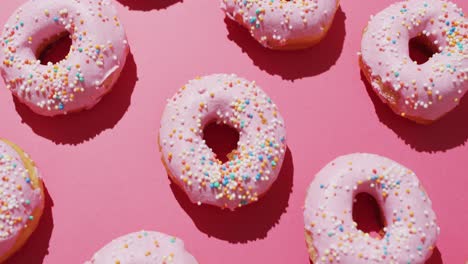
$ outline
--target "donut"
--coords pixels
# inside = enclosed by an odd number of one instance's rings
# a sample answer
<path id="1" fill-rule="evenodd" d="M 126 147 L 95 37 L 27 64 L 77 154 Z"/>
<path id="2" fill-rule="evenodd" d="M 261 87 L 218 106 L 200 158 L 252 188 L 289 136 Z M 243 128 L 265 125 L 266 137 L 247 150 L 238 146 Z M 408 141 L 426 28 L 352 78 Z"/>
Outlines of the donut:
<path id="1" fill-rule="evenodd" d="M 468 23 L 461 8 L 448 1 L 440 0 L 412 0 L 393 4 L 370 19 L 361 41 L 360 64 L 363 73 L 373 89 L 384 103 L 388 104 L 395 113 L 418 123 L 427 124 L 434 122 L 456 107 L 468 88 Z M 420 38 L 427 48 L 436 52 L 427 62 L 421 64 L 413 61 L 409 55 L 409 41 L 415 38 Z"/>
<path id="2" fill-rule="evenodd" d="M 161 119 L 159 142 L 163 162 L 172 181 L 183 189 L 193 203 L 213 205 L 222 208 L 234 209 L 256 201 L 266 192 L 277 178 L 283 161 L 286 149 L 286 134 L 284 122 L 276 106 L 267 94 L 253 82 L 248 81 L 235 75 L 215 74 L 190 80 L 187 85 L 183 86 L 168 102 Z M 205 126 L 214 122 L 223 123 L 239 131 L 239 139 L 236 150 L 228 155 L 229 161 L 223 163 L 217 159 L 216 155 L 203 138 L 203 130 Z"/>
<path id="3" fill-rule="evenodd" d="M 194 257 L 185 250 L 183 241 L 175 237 L 156 232 L 148 231 L 140 231 L 120 237 L 114 240 L 95 253 L 91 260 L 84 264 L 170 264 L 198 264 Z"/>
<path id="4" fill-rule="evenodd" d="M 336 12 L 339 6 L 339 0 L 264 0 L 221 0 L 221 8 L 225 12 L 227 17 L 236 21 L 248 30 L 252 36 L 262 45 L 267 48 L 273 49 L 288 50 L 302 49 L 310 47 L 316 44 L 322 40 L 328 31 L 333 21 Z"/>
<path id="5" fill-rule="evenodd" d="M 120 74 L 125 62 L 129 50 L 124 30 L 117 16 L 117 12 L 109 0 L 29 0 L 15 11 L 6 24 L 1 39 L 0 70 L 7 87 L 17 98 L 34 112 L 40 115 L 49 116 L 56 116 L 91 108 L 98 103 L 105 94 L 109 92 Z M 43 66 L 38 58 L 43 49 L 60 37 L 68 33 L 72 41 L 69 53 L 64 59 L 54 64 L 50 62 Z"/>
<path id="6" fill-rule="evenodd" d="M 0 212 L 0 263 L 2 263 L 22 247 L 36 228 L 42 215 L 44 207 L 44 189 L 42 181 L 35 164 L 25 152 L 16 145 L 5 139 L 0 139 L 0 201 L 1 205 Z"/>
<path id="7" fill-rule="evenodd" d="M 389 159 L 372 154 L 363 154 L 359 153 L 339 157 L 327 165 L 316 175 L 307 192 L 304 214 L 306 239 L 311 259 L 314 263 L 406 263 L 417 264 L 424 263 L 432 254 L 439 231 L 435 214 L 431 205 L 431 201 L 414 172 Z M 373 237 L 357 228 L 357 224 L 353 220 L 352 212 L 353 200 L 359 193 L 366 193 L 372 195 L 381 209 L 386 225 L 383 230 L 385 234 L 380 237 Z"/>

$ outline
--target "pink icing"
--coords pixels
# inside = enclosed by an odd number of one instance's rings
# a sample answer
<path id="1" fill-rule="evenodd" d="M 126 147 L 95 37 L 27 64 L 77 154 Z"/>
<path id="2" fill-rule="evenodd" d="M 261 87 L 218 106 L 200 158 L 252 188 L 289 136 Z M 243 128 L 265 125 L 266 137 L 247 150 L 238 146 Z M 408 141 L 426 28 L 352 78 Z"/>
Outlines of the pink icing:
<path id="1" fill-rule="evenodd" d="M 0 140 L 0 257 L 10 252 L 17 241 L 20 233 L 30 226 L 27 224 L 33 220 L 38 220 L 33 218 L 33 212 L 38 209 L 42 210 L 44 206 L 44 199 L 40 188 L 34 188 L 31 184 L 30 173 L 38 175 L 38 171 L 31 172 L 26 169 L 20 156 L 16 151 L 2 140 Z"/>
<path id="2" fill-rule="evenodd" d="M 431 207 L 431 201 L 420 184 L 419 180 L 413 172 L 392 160 L 372 154 L 353 154 L 339 157 L 330 163 L 318 173 L 309 188 L 305 204 L 304 218 L 306 230 L 311 233 L 317 256 L 315 263 L 345 263 L 349 264 L 368 263 L 407 263 L 414 264 L 423 263 L 430 256 L 439 233 L 439 228 L 436 222 L 436 216 Z M 380 206 L 384 215 L 387 225 L 384 229 L 385 233 L 382 239 L 374 238 L 357 229 L 352 217 L 353 200 L 356 195 L 363 192 L 372 195 Z"/>
<path id="3" fill-rule="evenodd" d="M 334 16 L 339 4 L 339 0 L 293 0 L 289 1 L 279 0 L 221 0 L 221 7 L 231 19 L 239 21 L 244 27 L 248 29 L 253 37 L 264 46 L 270 48 L 284 47 L 290 45 L 291 41 L 321 37 L 332 23 Z"/>
<path id="4" fill-rule="evenodd" d="M 256 84 L 233 75 L 217 74 L 199 78 L 191 81 L 180 89 L 173 98 L 169 100 L 162 117 L 160 131 L 160 145 L 164 162 L 170 174 L 185 191 L 193 203 L 204 203 L 231 209 L 256 201 L 258 197 L 265 193 L 276 179 L 282 164 L 286 148 L 286 133 L 283 119 L 280 115 L 276 106 L 271 100 Z M 228 162 L 222 164 L 203 140 L 203 127 L 210 122 L 222 122 L 238 130 L 240 135 L 237 150 Z"/>
<path id="5" fill-rule="evenodd" d="M 456 107 L 468 88 L 468 24 L 462 10 L 449 1 L 435 0 L 413 0 L 411 1 L 395 3 L 379 13 L 371 19 L 362 40 L 362 60 L 368 69 L 372 85 L 374 89 L 384 102 L 389 103 L 397 114 L 427 121 L 433 121 L 439 118 Z M 420 65 L 413 62 L 409 56 L 408 40 L 423 33 L 439 50 L 428 62 Z M 387 87 L 398 96 L 389 96 L 379 84 L 380 80 Z"/>
<path id="6" fill-rule="evenodd" d="M 170 236 L 161 233 L 148 231 L 141 231 L 123 236 L 112 241 L 100 250 L 93 256 L 92 260 L 85 263 L 86 264 L 196 264 L 198 263 L 192 255 L 191 255 L 185 250 L 183 241 L 175 237 Z"/>
<path id="7" fill-rule="evenodd" d="M 52 116 L 92 108 L 112 87 L 125 63 L 128 47 L 124 30 L 117 16 L 117 12 L 109 0 L 29 0 L 12 15 L 5 26 L 1 41 L 0 63 L 1 73 L 8 88 L 19 100 L 27 105 L 35 112 L 41 115 Z M 71 34 L 72 44 L 69 54 L 65 59 L 55 64 L 41 65 L 35 54 L 45 40 L 67 31 Z"/>

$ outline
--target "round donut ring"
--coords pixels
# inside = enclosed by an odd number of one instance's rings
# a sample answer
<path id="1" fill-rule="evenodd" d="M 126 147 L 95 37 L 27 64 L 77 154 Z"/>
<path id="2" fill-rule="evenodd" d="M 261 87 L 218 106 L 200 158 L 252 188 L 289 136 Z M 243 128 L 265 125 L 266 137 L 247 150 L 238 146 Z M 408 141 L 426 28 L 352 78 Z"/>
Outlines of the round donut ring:
<path id="1" fill-rule="evenodd" d="M 35 164 L 25 152 L 13 143 L 5 139 L 0 139 L 0 178 L 1 186 L 0 199 L 1 203 L 0 218 L 0 263 L 2 263 L 22 247 L 36 228 L 42 215 L 44 207 L 44 190 L 43 183 Z"/>
<path id="2" fill-rule="evenodd" d="M 204 203 L 232 210 L 255 201 L 267 191 L 278 176 L 284 157 L 286 149 L 286 134 L 284 122 L 272 100 L 254 83 L 233 75 L 216 74 L 195 79 L 191 81 L 180 89 L 173 98 L 169 100 L 161 119 L 159 141 L 162 154 L 162 160 L 166 167 L 170 178 L 186 192 L 193 203 Z M 239 131 L 239 137 L 238 148 L 229 155 L 230 160 L 223 164 L 216 156 L 203 139 L 203 130 L 206 125 L 213 122 L 220 122 L 228 125 Z"/>
<path id="3" fill-rule="evenodd" d="M 306 235 L 307 242 L 311 259 L 314 263 L 390 263 L 403 263 L 422 264 L 429 258 L 434 248 L 439 232 L 436 216 L 431 207 L 431 201 L 413 172 L 392 160 L 372 154 L 352 154 L 336 158 L 318 173 L 310 186 L 306 197 L 304 214 Z M 358 193 L 367 193 L 373 196 L 381 208 L 386 224 L 384 229 L 385 235 L 380 239 L 372 237 L 357 228 L 352 215 L 353 201 Z"/>
<path id="4" fill-rule="evenodd" d="M 129 48 L 128 47 L 124 30 L 117 16 L 117 12 L 109 0 L 30 0 L 14 12 L 5 26 L 1 40 L 0 64 L 1 74 L 8 88 L 21 102 L 26 104 L 35 113 L 46 116 L 52 116 L 69 113 L 91 108 L 100 101 L 103 96 L 108 93 L 119 76 L 124 65 Z M 55 64 L 49 63 L 43 66 L 37 56 L 45 47 L 67 31 L 72 39 L 70 51 L 65 59 Z"/>
<path id="5" fill-rule="evenodd" d="M 245 27 L 258 42 L 265 47 L 273 49 L 284 49 L 289 50 L 309 48 L 322 40 L 331 26 L 336 12 L 339 6 L 339 0 L 274 0 L 251 0 L 247 1 L 243 0 L 221 0 L 221 6 L 227 16 Z"/>
<path id="6" fill-rule="evenodd" d="M 156 232 L 148 231 L 142 231 L 133 233 L 117 238 L 95 253 L 91 261 L 86 262 L 85 264 L 170 264 L 198 264 L 194 257 L 189 253 L 185 249 L 183 241 L 175 237 Z"/>
<path id="7" fill-rule="evenodd" d="M 395 113 L 419 123 L 428 124 L 440 118 L 457 106 L 460 100 L 468 89 L 468 22 L 462 10 L 453 3 L 441 0 L 412 0 L 393 4 L 379 13 L 371 19 L 363 35 L 361 47 L 360 65 L 363 73 L 383 102 L 387 103 Z M 439 51 L 423 64 L 419 65 L 409 57 L 409 41 L 416 37 L 424 37 L 427 46 Z"/>

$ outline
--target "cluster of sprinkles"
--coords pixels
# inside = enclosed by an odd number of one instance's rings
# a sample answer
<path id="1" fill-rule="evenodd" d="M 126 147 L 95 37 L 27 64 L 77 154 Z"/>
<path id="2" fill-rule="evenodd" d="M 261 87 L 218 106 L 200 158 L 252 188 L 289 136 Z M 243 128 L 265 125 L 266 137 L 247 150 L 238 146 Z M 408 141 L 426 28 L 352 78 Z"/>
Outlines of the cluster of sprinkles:
<path id="1" fill-rule="evenodd" d="M 154 245 L 153 250 L 154 251 L 150 250 L 145 251 L 141 257 L 143 257 L 143 256 L 147 258 L 158 254 L 155 252 L 160 246 L 160 242 L 156 239 L 154 239 L 153 242 Z M 162 263 L 160 264 L 164 264 L 172 262 L 174 258 L 174 253 L 172 252 L 166 256 L 162 256 L 161 259 Z M 147 232 L 143 231 L 142 233 L 137 235 L 138 240 L 139 239 L 143 239 L 143 238 L 148 236 Z M 125 250 L 129 248 L 129 243 L 131 243 L 131 239 L 123 244 L 122 248 Z M 175 237 L 171 237 L 170 239 L 170 243 L 175 243 L 176 239 Z M 118 258 L 115 260 L 115 264 L 122 264 Z"/>
<path id="2" fill-rule="evenodd" d="M 183 242 L 177 238 L 160 233 L 147 231 L 141 231 L 118 238 L 96 253 L 92 260 L 85 264 L 115 264 L 138 263 L 156 263 L 161 264 L 180 263 L 185 259 L 181 254 L 188 254 L 183 247 Z"/>
<path id="3" fill-rule="evenodd" d="M 320 25 L 310 24 L 318 19 L 310 19 L 314 16 L 327 16 L 331 20 L 335 11 L 324 9 L 323 4 L 321 0 L 223 0 L 223 8 L 233 17 L 242 17 L 243 24 L 250 32 L 252 36 L 265 46 L 272 46 L 273 42 L 281 45 L 285 45 L 289 39 L 297 39 L 308 37 L 303 35 L 305 29 L 309 28 L 320 27 L 320 33 L 325 31 L 324 25 L 329 23 L 318 23 Z M 279 23 L 278 25 L 271 25 L 271 23 Z"/>
<path id="4" fill-rule="evenodd" d="M 84 69 L 92 66 L 92 76 L 96 75 L 96 71 L 104 71 L 119 60 L 111 40 L 103 41 L 95 36 L 100 35 L 89 31 L 97 27 L 91 23 L 97 23 L 111 24 L 117 30 L 123 31 L 117 16 L 106 16 L 104 9 L 108 8 L 109 2 L 105 0 L 88 1 L 84 0 L 74 0 L 69 4 L 64 4 L 64 8 L 45 8 L 33 15 L 23 7 L 18 10 L 5 26 L 0 46 L 2 50 L 0 65 L 3 69 L 6 86 L 23 101 L 31 101 L 36 107 L 46 111 L 58 112 L 67 110 L 67 105 L 75 101 L 81 94 L 98 89 L 108 89 L 103 82 L 103 79 L 92 81 L 88 80 L 89 69 Z M 72 41 L 69 54 L 62 60 L 54 64 L 50 62 L 43 66 L 40 60 L 30 54 L 38 55 L 46 45 L 67 31 Z M 44 28 L 61 28 L 63 32 L 54 32 L 58 35 L 46 36 L 39 32 Z M 72 5 L 83 5 L 80 11 Z M 80 59 L 71 59 L 71 57 L 79 57 Z M 123 44 L 127 45 L 125 39 Z M 70 109 L 74 111 L 79 109 Z"/>
<path id="5" fill-rule="evenodd" d="M 161 144 L 171 174 L 182 182 L 187 190 L 191 190 L 195 193 L 203 192 L 213 194 L 221 207 L 235 208 L 256 201 L 261 194 L 257 190 L 260 185 L 270 185 L 279 172 L 286 148 L 284 124 L 276 106 L 268 96 L 253 83 L 230 75 L 214 75 L 193 80 L 181 89 L 168 104 L 165 114 L 170 115 L 168 123 L 162 123 L 162 127 L 171 126 L 167 134 L 162 133 Z M 239 147 L 229 155 L 230 160 L 223 164 L 205 143 L 202 138 L 204 125 L 213 121 L 224 123 L 238 130 L 240 134 Z M 194 113 L 190 112 L 194 104 L 198 111 Z M 196 90 L 196 95 L 189 99 L 192 90 Z M 209 81 L 205 83 L 206 79 L 216 79 L 215 83 Z M 219 107 L 219 102 L 226 102 L 225 106 Z M 208 201 L 198 200 L 199 205 Z M 209 84 L 215 87 L 204 87 Z"/>
<path id="6" fill-rule="evenodd" d="M 318 187 L 313 189 L 314 193 L 306 199 L 316 199 L 320 197 L 320 205 L 311 208 L 306 205 L 306 229 L 316 250 L 318 250 L 318 258 L 314 263 L 343 263 L 351 259 L 363 263 L 401 263 L 416 264 L 425 259 L 434 248 L 435 238 L 439 232 L 435 216 L 431 208 L 431 201 L 420 185 L 416 175 L 411 171 L 397 164 L 389 165 L 386 158 L 384 166 L 376 163 L 374 167 L 362 164 L 372 158 L 374 162 L 376 158 L 366 154 L 352 154 L 362 156 L 358 158 L 349 158 L 347 163 L 342 160 L 329 164 L 332 168 L 338 166 L 343 168 L 338 174 L 319 178 Z M 345 204 L 340 207 L 333 206 L 337 197 L 352 197 L 361 192 L 371 193 L 376 197 L 381 196 L 384 203 L 379 206 L 392 206 L 391 210 L 384 210 L 391 215 L 384 215 L 388 222 L 379 239 L 358 229 L 356 222 L 352 221 L 352 208 L 347 208 Z M 344 200 L 339 202 L 346 204 Z"/>
<path id="7" fill-rule="evenodd" d="M 371 46 L 363 46 L 362 54 L 369 73 L 377 81 L 372 84 L 380 91 L 382 85 L 391 88 L 398 97 L 382 95 L 388 100 L 400 100 L 404 105 L 398 112 L 403 116 L 412 114 L 416 111 L 431 111 L 432 107 L 449 103 L 452 107 L 457 104 L 468 89 L 468 23 L 462 10 L 453 3 L 440 0 L 433 1 L 425 0 L 412 1 L 397 3 L 371 19 L 371 23 L 377 26 L 372 29 L 380 29 L 365 32 L 370 36 L 371 41 L 366 42 Z M 402 52 L 403 46 L 408 47 L 408 37 L 423 37 L 429 46 L 433 46 L 438 51 L 424 64 L 419 65 L 412 61 L 410 57 Z"/>
<path id="8" fill-rule="evenodd" d="M 0 142 L 0 239 L 4 240 L 14 236 L 23 229 L 28 227 L 28 222 L 35 220 L 32 214 L 34 210 L 33 206 L 40 196 L 40 192 L 36 191 L 34 187 L 28 171 L 24 166 L 21 159 L 16 155 L 13 154 L 14 150 L 1 140 Z"/>

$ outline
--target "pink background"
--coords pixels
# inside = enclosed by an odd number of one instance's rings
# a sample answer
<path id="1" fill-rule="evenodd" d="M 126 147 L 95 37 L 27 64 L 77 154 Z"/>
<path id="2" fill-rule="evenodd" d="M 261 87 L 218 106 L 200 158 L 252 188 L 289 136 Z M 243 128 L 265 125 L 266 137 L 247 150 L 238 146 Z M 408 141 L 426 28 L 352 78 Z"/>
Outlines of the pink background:
<path id="1" fill-rule="evenodd" d="M 415 171 L 429 193 L 441 227 L 438 250 L 430 263 L 462 263 L 468 259 L 468 237 L 465 232 L 468 221 L 468 176 L 465 171 L 468 166 L 468 121 L 468 100 L 441 121 L 431 126 L 419 126 L 398 117 L 379 101 L 362 80 L 356 54 L 360 48 L 361 33 L 370 16 L 393 2 L 389 0 L 344 0 L 328 36 L 321 44 L 307 51 L 291 52 L 275 52 L 264 49 L 249 37 L 248 33 L 233 23 L 225 21 L 217 0 L 121 0 L 117 5 L 126 28 L 132 52 L 124 73 L 114 91 L 92 110 L 66 117 L 50 119 L 37 116 L 15 101 L 0 82 L 0 136 L 12 140 L 28 151 L 37 162 L 49 193 L 48 207 L 38 229 L 24 249 L 8 263 L 81 263 L 90 258 L 94 252 L 115 237 L 141 229 L 152 229 L 175 235 L 184 239 L 188 248 L 201 263 L 308 263 L 303 232 L 302 207 L 307 187 L 317 171 L 336 156 L 353 152 L 371 152 L 386 156 L 402 163 Z M 234 73 L 257 82 L 278 105 L 287 124 L 289 150 L 280 178 L 265 198 L 256 204 L 234 213 L 191 205 L 181 191 L 172 187 L 161 162 L 156 142 L 160 117 L 166 101 L 177 89 L 195 76 L 221 72 Z M 8 17 L 24 0 L 3 0 L 0 9 L 0 24 L 4 23 Z M 458 4 L 468 11 L 468 1 L 456 0 Z"/>

